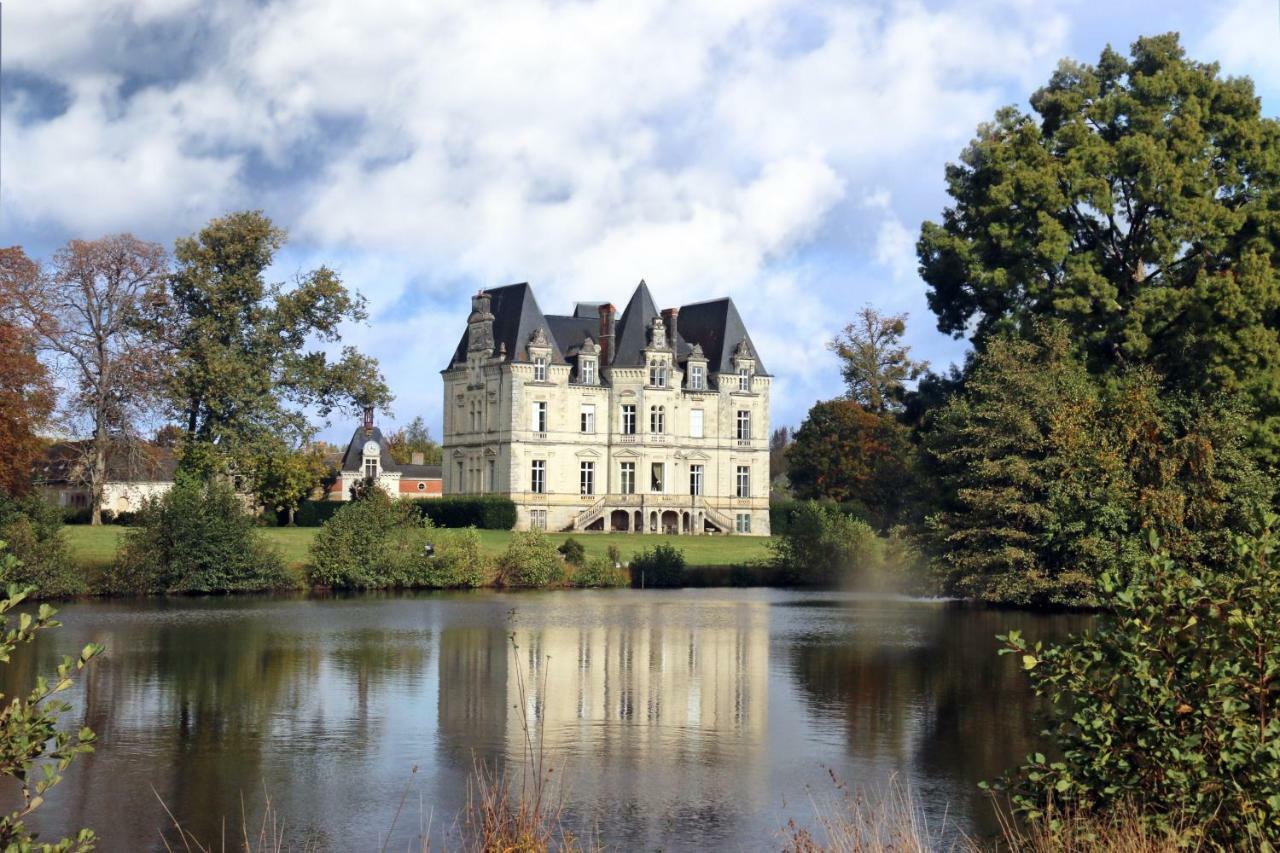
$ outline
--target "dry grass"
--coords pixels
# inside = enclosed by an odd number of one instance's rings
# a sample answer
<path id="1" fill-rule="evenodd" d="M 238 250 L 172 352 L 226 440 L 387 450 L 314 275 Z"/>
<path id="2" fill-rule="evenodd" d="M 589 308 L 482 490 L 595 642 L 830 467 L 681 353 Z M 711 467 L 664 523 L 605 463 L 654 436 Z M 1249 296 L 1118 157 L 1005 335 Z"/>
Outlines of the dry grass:
<path id="1" fill-rule="evenodd" d="M 909 788 L 893 777 L 883 789 L 851 789 L 834 772 L 829 771 L 836 795 L 819 802 L 810 796 L 817 824 L 816 833 L 800 826 L 792 818 L 783 831 L 785 853 L 931 853 L 935 851 L 975 851 L 980 848 L 953 829 L 954 840 L 948 841 L 946 818 L 936 827 L 931 827 L 922 808 Z"/>

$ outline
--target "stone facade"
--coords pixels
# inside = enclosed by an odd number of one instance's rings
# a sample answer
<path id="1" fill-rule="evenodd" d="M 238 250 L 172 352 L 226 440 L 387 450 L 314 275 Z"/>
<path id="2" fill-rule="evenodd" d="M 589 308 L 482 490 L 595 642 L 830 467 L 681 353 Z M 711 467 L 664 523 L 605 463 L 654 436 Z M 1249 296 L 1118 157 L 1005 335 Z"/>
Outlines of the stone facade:
<path id="1" fill-rule="evenodd" d="M 658 312 L 643 281 L 618 320 L 610 303 L 579 303 L 571 316 L 543 315 L 528 284 L 511 285 L 475 295 L 468 326 L 449 366 L 444 371 L 444 494 L 502 494 L 515 500 L 520 529 L 769 534 L 769 378 L 731 300 L 723 299 Z"/>

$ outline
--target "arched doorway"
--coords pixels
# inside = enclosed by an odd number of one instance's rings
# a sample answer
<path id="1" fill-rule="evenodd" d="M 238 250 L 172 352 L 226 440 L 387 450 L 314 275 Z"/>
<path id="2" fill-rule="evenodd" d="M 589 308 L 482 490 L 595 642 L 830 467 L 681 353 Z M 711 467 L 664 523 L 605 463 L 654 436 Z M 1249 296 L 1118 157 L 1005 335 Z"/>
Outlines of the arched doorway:
<path id="1" fill-rule="evenodd" d="M 614 510 L 610 515 L 610 530 L 617 532 L 626 532 L 630 530 L 630 522 L 631 516 L 629 512 L 625 510 Z"/>
<path id="2" fill-rule="evenodd" d="M 659 527 L 658 526 L 659 516 L 657 511 L 650 512 L 649 529 L 650 532 L 658 532 Z"/>
<path id="3" fill-rule="evenodd" d="M 643 514 L 641 510 L 636 510 L 634 514 L 634 519 L 633 532 L 640 533 L 644 532 Z"/>
<path id="4" fill-rule="evenodd" d="M 673 510 L 667 510 L 662 513 L 661 520 L 661 529 L 663 533 L 670 534 L 679 534 L 679 516 L 677 512 Z"/>
<path id="5" fill-rule="evenodd" d="M 691 531 L 691 517 L 689 512 L 683 512 L 681 518 L 681 532 L 688 535 Z"/>

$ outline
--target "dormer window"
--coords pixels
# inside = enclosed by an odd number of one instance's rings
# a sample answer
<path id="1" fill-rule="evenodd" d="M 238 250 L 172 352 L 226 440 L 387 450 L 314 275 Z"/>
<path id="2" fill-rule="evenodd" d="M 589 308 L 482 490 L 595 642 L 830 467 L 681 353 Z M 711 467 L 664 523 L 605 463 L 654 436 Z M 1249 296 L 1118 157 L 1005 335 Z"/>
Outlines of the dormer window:
<path id="1" fill-rule="evenodd" d="M 692 364 L 689 369 L 689 388 L 692 390 L 705 390 L 705 366 L 700 364 Z"/>
<path id="2" fill-rule="evenodd" d="M 540 356 L 535 358 L 533 362 L 534 370 L 534 381 L 539 382 L 543 382 L 547 381 L 547 358 Z"/>
<path id="3" fill-rule="evenodd" d="M 580 380 L 583 384 L 592 385 L 596 385 L 596 360 L 593 358 L 584 358 L 581 359 L 580 374 Z"/>
<path id="4" fill-rule="evenodd" d="M 364 477 L 367 479 L 374 479 L 378 476 L 379 470 L 379 466 L 380 448 L 377 442 L 372 440 L 365 443 L 363 450 L 363 463 Z"/>
<path id="5" fill-rule="evenodd" d="M 743 367 L 738 369 L 739 390 L 747 393 L 750 389 L 750 382 L 751 378 L 750 369 Z"/>

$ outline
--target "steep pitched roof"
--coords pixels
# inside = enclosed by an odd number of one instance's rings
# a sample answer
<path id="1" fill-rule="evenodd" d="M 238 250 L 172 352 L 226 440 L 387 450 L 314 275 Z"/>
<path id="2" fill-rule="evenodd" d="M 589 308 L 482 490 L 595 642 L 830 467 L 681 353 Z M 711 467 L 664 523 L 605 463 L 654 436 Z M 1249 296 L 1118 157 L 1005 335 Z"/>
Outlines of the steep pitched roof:
<path id="1" fill-rule="evenodd" d="M 641 280 L 623 312 L 616 328 L 614 350 L 611 360 L 614 365 L 625 366 L 643 365 L 642 351 L 648 344 L 648 334 L 650 326 L 659 313 L 645 281 Z"/>
<path id="2" fill-rule="evenodd" d="M 733 373 L 732 357 L 738 343 L 745 339 L 756 363 L 756 374 L 768 375 L 764 365 L 731 298 L 723 298 L 684 306 L 680 309 L 677 320 L 678 331 L 684 343 L 691 347 L 695 343 L 699 344 L 708 360 L 708 369 L 713 372 Z"/>
<path id="3" fill-rule="evenodd" d="M 551 359 L 553 363 L 564 363 L 563 351 L 556 345 L 555 335 L 536 301 L 531 287 L 526 283 L 518 283 L 485 291 L 490 297 L 490 310 L 494 317 L 494 344 L 500 352 L 504 346 L 507 360 L 522 361 L 527 360 L 525 348 L 537 328 L 541 327 L 548 334 L 553 350 Z M 456 349 L 451 363 L 458 363 L 466 360 L 469 330 L 465 330 Z"/>
<path id="4" fill-rule="evenodd" d="M 366 436 L 363 427 L 357 427 L 343 455 L 340 467 L 340 471 L 361 471 L 363 467 L 363 448 L 365 443 L 370 440 L 376 441 L 380 449 L 380 464 L 383 469 L 391 471 L 399 470 L 390 454 L 380 429 L 375 426 L 370 435 Z"/>

